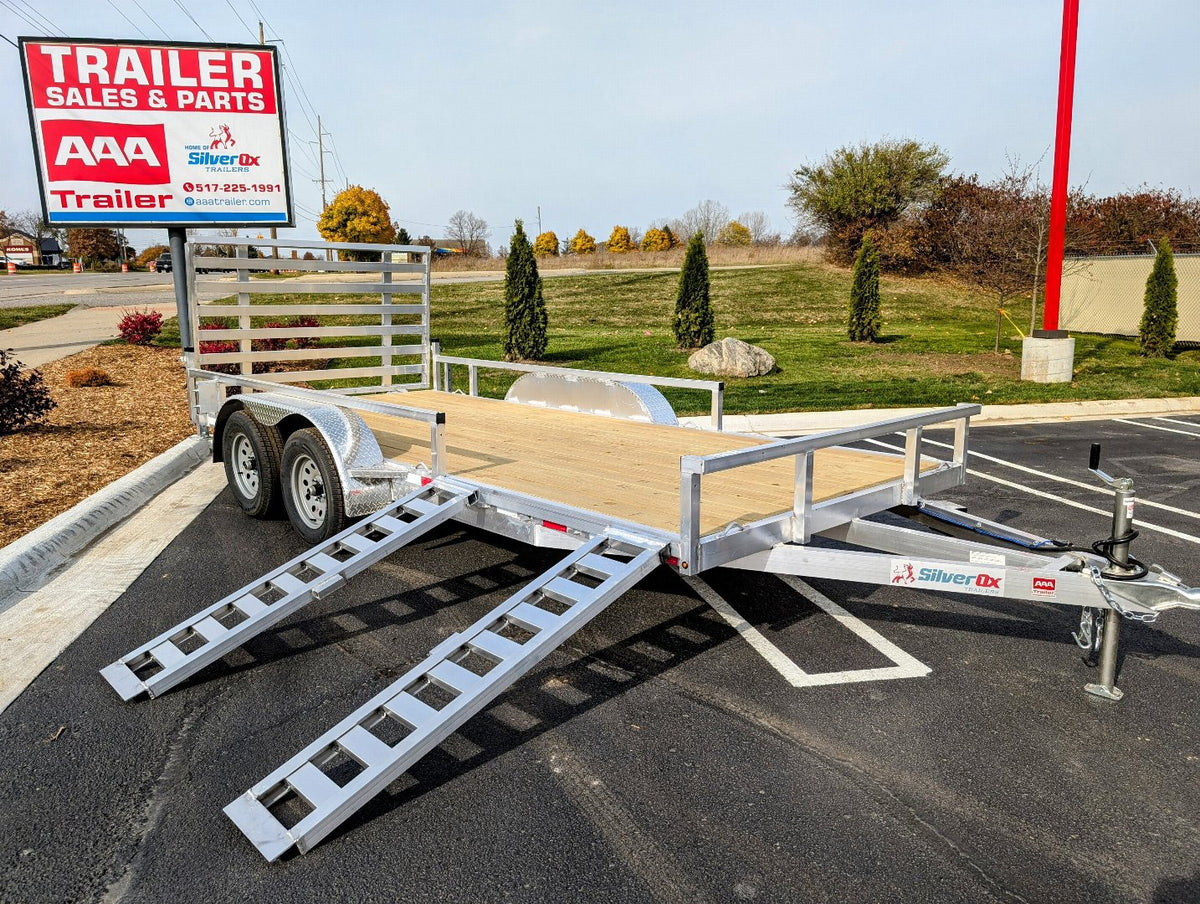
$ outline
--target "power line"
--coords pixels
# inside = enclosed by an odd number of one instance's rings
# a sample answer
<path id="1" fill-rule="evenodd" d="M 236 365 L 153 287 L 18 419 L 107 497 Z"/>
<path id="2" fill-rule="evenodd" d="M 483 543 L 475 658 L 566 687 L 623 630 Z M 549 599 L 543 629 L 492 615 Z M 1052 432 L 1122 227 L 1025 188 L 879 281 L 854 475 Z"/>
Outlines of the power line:
<path id="1" fill-rule="evenodd" d="M 65 36 L 66 32 L 58 25 L 36 9 L 31 6 L 26 0 L 19 0 L 35 17 L 43 23 L 49 25 L 61 36 Z"/>
<path id="2" fill-rule="evenodd" d="M 137 0 L 130 0 L 148 20 L 153 23 L 156 28 L 160 31 L 167 40 L 171 39 L 169 34 L 141 5 Z"/>
<path id="3" fill-rule="evenodd" d="M 215 39 L 205 30 L 183 4 L 180 0 L 174 0 L 176 5 L 210 42 L 216 43 Z"/>
<path id="4" fill-rule="evenodd" d="M 1 37 L 15 48 L 18 48 L 18 45 L 5 35 L 0 34 L 0 38 Z"/>
<path id="5" fill-rule="evenodd" d="M 252 39 L 256 40 L 257 36 L 253 30 L 242 18 L 240 14 L 234 6 L 231 0 L 226 0 L 226 3 L 242 25 L 250 32 Z"/>
<path id="6" fill-rule="evenodd" d="M 6 0 L 0 0 L 0 5 L 2 5 L 21 19 L 32 28 L 36 29 L 40 28 L 39 24 L 29 18 L 26 14 L 16 7 L 12 5 Z"/>
<path id="7" fill-rule="evenodd" d="M 149 39 L 149 36 L 131 19 L 119 8 L 113 0 L 108 0 L 109 5 L 145 38 Z"/>

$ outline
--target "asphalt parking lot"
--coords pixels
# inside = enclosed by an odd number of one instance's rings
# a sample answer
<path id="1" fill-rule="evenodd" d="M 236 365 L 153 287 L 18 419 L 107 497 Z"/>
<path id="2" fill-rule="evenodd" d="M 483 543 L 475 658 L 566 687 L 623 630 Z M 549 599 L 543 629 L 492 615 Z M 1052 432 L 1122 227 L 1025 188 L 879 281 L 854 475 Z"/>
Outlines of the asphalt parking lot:
<path id="1" fill-rule="evenodd" d="M 708 574 L 711 590 L 806 674 L 886 668 L 892 660 L 820 605 L 830 599 L 929 670 L 925 676 L 795 687 L 680 578 L 659 568 L 309 854 L 269 865 L 221 813 L 222 807 L 424 656 L 431 646 L 485 613 L 560 556 L 452 526 L 424 537 L 159 699 L 123 704 L 98 674 L 102 665 L 304 549 L 285 522 L 250 522 L 225 493 L 171 544 L 129 590 L 0 716 L 0 901 L 448 901 L 924 901 L 1197 902 L 1200 895 L 1200 612 L 1167 612 L 1156 625 L 1126 625 L 1119 682 L 1127 696 L 1117 705 L 1082 693 L 1093 676 L 1071 639 L 1078 612 L 1041 605 L 824 581 L 794 587 L 774 577 L 728 570 Z M 949 495 L 983 516 L 1080 543 L 1108 536 L 1110 502 L 1086 470 L 1089 442 L 1103 441 L 1105 469 L 1135 479 L 1140 500 L 1135 554 L 1200 585 L 1200 417 L 974 429 L 972 479 Z"/>

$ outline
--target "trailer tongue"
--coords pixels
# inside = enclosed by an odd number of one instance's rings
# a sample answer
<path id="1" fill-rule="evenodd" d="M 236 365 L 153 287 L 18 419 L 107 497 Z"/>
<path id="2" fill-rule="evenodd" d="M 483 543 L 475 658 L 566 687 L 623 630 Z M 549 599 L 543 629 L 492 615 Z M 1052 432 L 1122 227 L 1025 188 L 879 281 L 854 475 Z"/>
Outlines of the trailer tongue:
<path id="1" fill-rule="evenodd" d="M 279 281 L 249 282 L 250 272 L 280 267 L 279 259 L 248 257 L 248 242 L 237 239 L 238 259 L 189 257 L 188 269 L 236 269 L 238 304 L 196 306 L 193 333 L 222 341 L 200 344 L 188 374 L 194 420 L 225 464 L 233 496 L 250 516 L 267 516 L 282 500 L 297 531 L 317 545 L 121 657 L 100 672 L 124 700 L 163 693 L 429 530 L 450 520 L 524 542 L 568 551 L 564 559 L 472 625 L 437 645 L 424 660 L 229 804 L 224 811 L 268 860 L 310 848 L 661 563 L 688 578 L 721 567 L 969 595 L 977 604 L 1000 598 L 1081 608 L 1075 642 L 1099 662 L 1099 678 L 1086 691 L 1115 701 L 1119 621 L 1152 622 L 1172 608 L 1200 609 L 1200 590 L 1133 557 L 1133 482 L 1102 473 L 1096 448 L 1089 466 L 1116 493 L 1110 537 L 1081 548 L 974 516 L 930 497 L 965 482 L 970 420 L 980 406 L 964 405 L 786 441 L 720 432 L 722 383 L 591 372 L 444 356 L 429 336 L 429 248 L 274 242 L 319 250 L 371 250 L 377 263 L 292 259 L 287 265 L 303 271 L 331 270 L 339 283 L 313 271 L 308 291 L 341 296 L 329 304 L 276 305 Z M 714 431 L 680 428 L 655 384 L 710 392 Z M 520 390 L 521 402 L 479 398 L 479 372 L 494 369 L 536 373 Z M 360 359 L 347 369 L 314 364 L 315 351 L 281 345 L 337 338 L 325 353 Z M 940 428 L 954 431 L 950 456 L 939 458 L 925 451 L 924 432 Z M 288 382 L 344 378 L 370 381 L 370 386 L 320 392 Z M 338 317 L 334 326 L 294 327 L 259 319 L 286 313 L 309 318 Z M 873 451 L 860 446 L 899 432 L 905 437 L 903 451 Z M 469 393 L 452 393 L 451 368 L 467 369 Z M 346 303 L 345 294 L 377 293 L 379 301 Z M 421 296 L 420 303 L 392 304 L 395 293 Z M 370 316 L 375 324 L 346 326 L 344 319 Z M 372 282 L 354 282 L 344 274 L 358 269 Z M 370 346 L 342 345 L 357 332 Z M 418 337 L 414 345 L 393 344 L 399 336 Z M 206 318 L 218 328 L 200 334 Z"/>

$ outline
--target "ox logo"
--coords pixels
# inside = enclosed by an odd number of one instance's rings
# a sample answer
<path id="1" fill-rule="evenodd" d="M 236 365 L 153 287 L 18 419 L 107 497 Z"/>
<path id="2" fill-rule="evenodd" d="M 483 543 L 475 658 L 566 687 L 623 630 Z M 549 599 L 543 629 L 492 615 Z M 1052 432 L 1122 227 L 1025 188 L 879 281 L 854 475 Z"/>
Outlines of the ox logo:
<path id="1" fill-rule="evenodd" d="M 140 125 L 86 121 L 50 120 L 42 123 L 43 140 L 46 153 L 48 179 L 52 182 L 72 181 L 105 182 L 121 184 L 164 184 L 170 181 L 163 125 Z"/>
<path id="2" fill-rule="evenodd" d="M 929 562 L 893 559 L 890 564 L 891 584 L 912 587 L 994 596 L 1003 595 L 1005 590 L 1006 571 L 1001 568 L 984 567 L 977 565 L 966 565 L 943 562 Z"/>

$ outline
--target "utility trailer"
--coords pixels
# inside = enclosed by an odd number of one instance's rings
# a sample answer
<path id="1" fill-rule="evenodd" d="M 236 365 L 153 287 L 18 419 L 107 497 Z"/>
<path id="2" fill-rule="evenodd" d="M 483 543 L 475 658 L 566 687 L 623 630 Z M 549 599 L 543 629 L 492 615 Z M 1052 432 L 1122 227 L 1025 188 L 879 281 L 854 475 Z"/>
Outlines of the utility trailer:
<path id="1" fill-rule="evenodd" d="M 430 249 L 423 247 L 254 241 L 259 248 L 374 254 L 378 262 L 250 258 L 248 241 L 235 239 L 236 259 L 203 256 L 189 246 L 187 265 L 191 297 L 199 286 L 235 294 L 237 303 L 191 304 L 196 350 L 186 355 L 193 419 L 225 467 L 231 491 L 247 515 L 267 518 L 281 508 L 312 548 L 117 659 L 100 672 L 124 700 L 161 694 L 431 529 L 450 520 L 538 546 L 562 549 L 562 560 L 487 614 L 436 646 L 426 658 L 227 805 L 224 811 L 267 859 L 309 849 L 653 569 L 666 566 L 690 581 L 716 566 L 884 585 L 1078 607 L 1082 615 L 1075 641 L 1099 662 L 1099 677 L 1086 691 L 1113 701 L 1120 620 L 1151 622 L 1168 608 L 1200 609 L 1200 590 L 1132 557 L 1133 482 L 1103 475 L 1096 446 L 1090 468 L 1114 489 L 1113 535 L 1083 550 L 971 514 L 931 497 L 965 482 L 970 420 L 980 406 L 963 405 L 785 441 L 721 431 L 723 384 L 507 363 L 444 355 L 429 333 Z M 709 392 L 712 402 L 709 429 L 681 427 L 658 386 Z M 522 371 L 505 401 L 479 396 L 479 374 L 490 369 Z M 953 429 L 952 453 L 938 458 L 922 446 L 929 428 Z M 867 450 L 851 444 L 899 433 L 906 437 L 902 454 Z M 302 271 L 300 280 L 259 280 L 252 275 L 282 268 Z M 325 295 L 324 303 L 280 304 L 271 296 Z M 235 272 L 235 279 L 197 281 L 196 270 Z M 368 383 L 317 390 L 297 382 Z M 453 390 L 453 370 L 466 374 L 467 392 Z M 330 367 L 339 357 L 356 366 Z"/>

